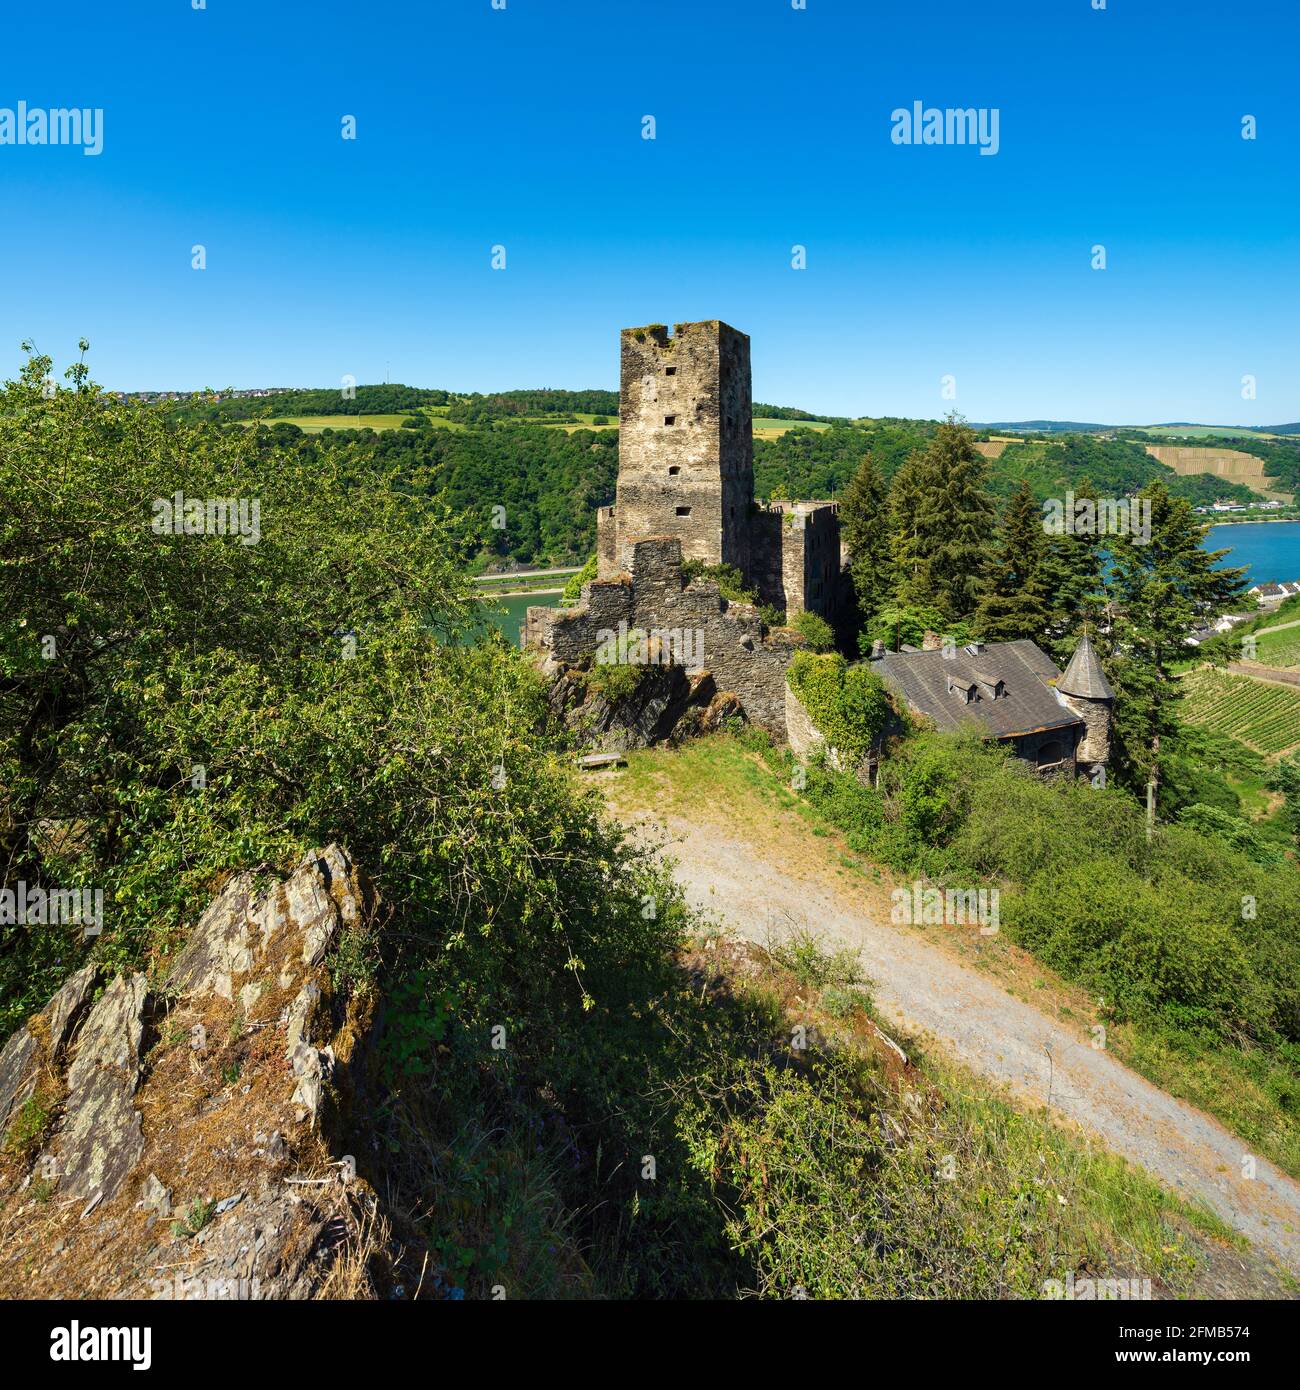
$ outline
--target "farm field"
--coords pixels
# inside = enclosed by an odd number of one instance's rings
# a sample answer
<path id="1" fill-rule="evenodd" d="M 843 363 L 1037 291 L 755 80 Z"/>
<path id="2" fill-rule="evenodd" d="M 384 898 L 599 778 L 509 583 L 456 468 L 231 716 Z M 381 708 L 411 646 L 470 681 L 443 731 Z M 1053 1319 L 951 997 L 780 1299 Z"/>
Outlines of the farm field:
<path id="1" fill-rule="evenodd" d="M 1184 706 L 1188 719 L 1234 737 L 1270 759 L 1300 747 L 1300 688 L 1292 689 L 1209 668 L 1199 668 L 1184 677 L 1185 700 Z"/>
<path id="2" fill-rule="evenodd" d="M 1296 627 L 1256 636 L 1256 651 L 1253 659 L 1266 665 L 1283 669 L 1300 669 L 1300 627 Z"/>
<path id="3" fill-rule="evenodd" d="M 1208 426 L 1203 425 L 1192 425 L 1188 426 L 1138 426 L 1144 433 L 1169 438 L 1249 438 L 1273 439 L 1283 437 L 1266 431 L 1245 427 L 1237 428 Z"/>
<path id="4" fill-rule="evenodd" d="M 261 424 L 271 426 L 281 423 L 293 424 L 308 434 L 320 433 L 325 430 L 360 429 L 386 430 L 400 427 L 408 417 L 406 413 L 391 414 L 327 415 L 273 417 L 265 419 L 239 421 L 246 426 Z M 460 428 L 435 417 L 433 423 L 450 428 Z"/>
<path id="5" fill-rule="evenodd" d="M 764 438 L 776 438 L 793 428 L 805 428 L 821 431 L 828 429 L 829 425 L 823 422 L 776 419 L 759 417 L 752 420 L 752 431 L 755 437 Z"/>

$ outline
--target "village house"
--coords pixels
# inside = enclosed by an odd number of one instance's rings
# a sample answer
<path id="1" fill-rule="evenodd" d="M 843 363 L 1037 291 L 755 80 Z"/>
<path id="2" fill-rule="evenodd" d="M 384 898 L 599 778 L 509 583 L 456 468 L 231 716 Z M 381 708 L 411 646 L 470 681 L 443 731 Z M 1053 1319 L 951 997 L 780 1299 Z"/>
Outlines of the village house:
<path id="1" fill-rule="evenodd" d="M 886 687 L 914 715 L 942 730 L 974 729 L 983 737 L 1010 745 L 1017 757 L 1043 773 L 1084 778 L 1094 786 L 1104 787 L 1111 746 L 1111 725 L 1114 695 L 1089 636 L 1085 632 L 1063 674 L 1034 642 L 1027 640 L 956 647 L 929 633 L 923 650 L 888 652 L 878 642 L 870 659 Z"/>

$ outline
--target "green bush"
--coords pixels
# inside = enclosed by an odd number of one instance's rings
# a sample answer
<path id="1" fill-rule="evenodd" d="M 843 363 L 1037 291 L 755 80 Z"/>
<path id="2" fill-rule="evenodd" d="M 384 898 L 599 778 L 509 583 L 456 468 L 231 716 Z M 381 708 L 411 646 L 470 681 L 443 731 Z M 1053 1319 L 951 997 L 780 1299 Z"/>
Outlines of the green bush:
<path id="1" fill-rule="evenodd" d="M 925 732 L 892 747 L 875 792 L 828 768 L 810 768 L 806 794 L 830 821 L 844 828 L 851 847 L 903 872 L 961 884 L 992 880 L 1003 888 L 1003 918 L 1008 934 L 1054 969 L 1105 997 L 1116 1016 L 1273 1048 L 1300 1043 L 1300 871 L 1242 823 L 1221 824 L 1215 811 L 1200 808 L 1187 824 L 1160 825 L 1148 841 L 1143 808 L 1127 793 L 1058 780 L 1045 781 L 1001 749 L 967 736 Z"/>
<path id="2" fill-rule="evenodd" d="M 596 578 L 598 570 L 598 557 L 594 553 L 579 571 L 569 577 L 564 586 L 559 606 L 569 607 L 574 606 L 580 601 L 582 587 Z"/>
<path id="3" fill-rule="evenodd" d="M 796 614 L 786 625 L 805 639 L 811 650 L 816 653 L 824 653 L 832 651 L 835 645 L 835 637 L 832 628 L 820 615 L 805 609 Z"/>
<path id="4" fill-rule="evenodd" d="M 890 713 L 890 704 L 883 685 L 875 672 L 865 665 L 850 666 L 837 654 L 821 655 L 799 651 L 791 662 L 787 675 L 790 686 L 806 709 L 813 723 L 831 747 L 855 766 L 867 755 L 873 742 L 882 731 Z"/>

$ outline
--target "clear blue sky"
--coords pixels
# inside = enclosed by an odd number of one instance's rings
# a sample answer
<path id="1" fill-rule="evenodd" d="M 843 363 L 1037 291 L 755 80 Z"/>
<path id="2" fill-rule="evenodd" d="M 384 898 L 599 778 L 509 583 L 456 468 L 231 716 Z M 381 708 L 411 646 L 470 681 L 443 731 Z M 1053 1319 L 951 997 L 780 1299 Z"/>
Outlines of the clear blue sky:
<path id="1" fill-rule="evenodd" d="M 942 415 L 941 376 L 956 377 L 956 407 L 971 420 L 1054 418 L 1129 423 L 1175 420 L 1269 424 L 1300 419 L 1300 7 L 1292 0 L 1112 0 L 1099 12 L 1086 0 L 930 0 L 930 4 L 833 0 L 629 0 L 435 0 L 359 3 L 143 0 L 120 6 L 69 0 L 52 7 L 9 7 L 0 57 L 0 105 L 103 107 L 104 152 L 0 145 L 0 342 L 9 376 L 27 335 L 62 364 L 85 334 L 95 377 L 111 388 L 337 384 L 343 374 L 460 389 L 615 386 L 620 326 L 721 317 L 752 335 L 755 399 L 847 414 Z M 928 106 L 998 108 L 1001 150 L 892 144 L 890 112 L 919 100 Z M 1089 268 L 1093 243 L 1106 245 L 1108 269 Z M 207 247 L 208 269 L 190 269 L 192 244 Z M 789 268 L 793 244 L 807 246 L 807 270 Z M 507 247 L 507 270 L 490 269 L 492 244 Z M 339 138 L 343 115 L 356 115 L 357 141 Z M 1258 139 L 1240 138 L 1242 115 L 1257 117 Z M 1246 373 L 1258 379 L 1257 401 L 1239 395 Z M 643 115 L 656 116 L 657 139 L 641 139 Z"/>

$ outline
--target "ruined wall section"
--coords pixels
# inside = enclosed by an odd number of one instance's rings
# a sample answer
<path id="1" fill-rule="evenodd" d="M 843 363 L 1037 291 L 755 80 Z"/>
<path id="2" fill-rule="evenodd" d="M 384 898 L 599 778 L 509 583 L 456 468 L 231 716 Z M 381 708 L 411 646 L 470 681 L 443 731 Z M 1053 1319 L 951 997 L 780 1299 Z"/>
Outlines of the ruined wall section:
<path id="1" fill-rule="evenodd" d="M 630 569 L 632 543 L 647 536 L 675 536 L 681 541 L 683 556 L 709 564 L 730 563 L 749 571 L 749 512 L 753 488 L 749 338 L 717 320 L 676 325 L 672 335 L 662 324 L 622 331 L 620 346 L 620 456 L 615 518 L 617 568 Z"/>
<path id="2" fill-rule="evenodd" d="M 596 519 L 597 549 L 597 577 L 602 580 L 614 577 L 619 571 L 617 547 L 617 528 L 615 507 L 611 505 L 598 508 Z"/>
<path id="3" fill-rule="evenodd" d="M 752 520 L 753 550 L 753 581 L 761 600 L 784 610 L 790 617 L 806 608 L 832 621 L 836 615 L 840 592 L 841 552 L 837 508 L 834 504 L 778 503 L 757 511 Z"/>
<path id="4" fill-rule="evenodd" d="M 659 634 L 661 649 L 690 655 L 683 663 L 689 675 L 709 671 L 718 691 L 736 695 L 750 721 L 784 739 L 786 732 L 785 671 L 802 641 L 784 630 L 764 635 L 762 620 L 753 605 L 734 604 L 721 597 L 716 583 L 701 580 L 686 584 L 682 575 L 682 549 L 680 537 L 647 537 L 631 544 L 630 573 L 612 581 L 594 581 L 584 587 L 581 604 L 571 609 L 529 608 L 521 641 L 537 651 L 548 675 L 564 667 L 590 665 L 604 634 L 617 633 L 622 622 L 629 633 Z"/>
<path id="5" fill-rule="evenodd" d="M 535 649 L 541 658 L 543 670 L 551 675 L 561 666 L 579 666 L 587 664 L 597 648 L 599 634 L 603 631 L 618 632 L 620 622 L 633 626 L 633 600 L 631 583 L 627 575 L 610 580 L 595 580 L 583 586 L 579 603 L 570 608 L 533 606 L 527 609 L 521 636 L 521 647 Z"/>

